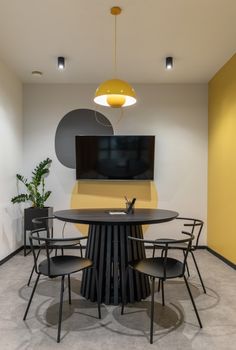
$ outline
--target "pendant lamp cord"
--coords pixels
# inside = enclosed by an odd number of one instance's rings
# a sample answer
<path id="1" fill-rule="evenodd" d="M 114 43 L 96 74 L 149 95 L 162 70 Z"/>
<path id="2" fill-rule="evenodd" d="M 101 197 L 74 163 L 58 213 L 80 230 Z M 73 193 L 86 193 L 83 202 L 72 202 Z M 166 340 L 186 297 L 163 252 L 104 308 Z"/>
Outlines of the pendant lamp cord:
<path id="1" fill-rule="evenodd" d="M 99 117 L 97 113 L 96 109 L 94 110 L 95 114 L 95 119 L 97 123 L 105 127 L 112 127 L 112 124 L 107 124 L 103 123 L 100 119 L 99 121 Z M 122 119 L 124 115 L 124 110 L 121 106 L 120 111 L 120 115 L 116 123 L 114 124 L 115 126 L 119 124 L 119 123 Z"/>
<path id="2" fill-rule="evenodd" d="M 118 76 L 117 75 L 117 15 L 114 16 L 115 18 L 114 35 L 114 56 L 113 61 L 114 63 L 113 62 L 114 68 L 113 66 L 114 72 L 114 77 Z"/>

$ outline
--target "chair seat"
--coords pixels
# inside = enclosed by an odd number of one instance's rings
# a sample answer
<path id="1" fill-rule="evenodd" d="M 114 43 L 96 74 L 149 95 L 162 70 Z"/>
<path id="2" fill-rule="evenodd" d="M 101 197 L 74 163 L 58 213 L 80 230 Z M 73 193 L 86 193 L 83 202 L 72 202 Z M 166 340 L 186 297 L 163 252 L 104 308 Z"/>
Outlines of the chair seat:
<path id="1" fill-rule="evenodd" d="M 52 277 L 67 275 L 93 266 L 93 262 L 89 259 L 76 256 L 66 255 L 61 255 L 59 256 L 55 256 L 50 258 L 50 276 L 49 276 L 48 271 L 48 260 L 46 259 L 41 262 L 40 263 L 38 267 L 39 272 L 46 276 Z"/>
<path id="2" fill-rule="evenodd" d="M 166 277 L 166 279 L 169 279 L 183 276 L 183 263 L 176 259 L 172 258 L 167 258 L 166 263 L 166 276 L 164 276 L 164 258 L 158 257 L 156 258 L 149 258 L 137 261 L 135 261 L 129 264 L 130 267 L 137 271 L 156 278 L 162 278 Z"/>

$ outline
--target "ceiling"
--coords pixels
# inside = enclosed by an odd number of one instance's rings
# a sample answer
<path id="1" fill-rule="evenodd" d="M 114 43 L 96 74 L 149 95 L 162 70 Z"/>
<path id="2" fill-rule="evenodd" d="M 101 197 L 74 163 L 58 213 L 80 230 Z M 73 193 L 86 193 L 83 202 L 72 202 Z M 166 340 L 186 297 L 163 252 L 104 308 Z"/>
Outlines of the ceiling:
<path id="1" fill-rule="evenodd" d="M 13 69 L 23 82 L 60 83 L 97 83 L 113 77 L 114 17 L 110 15 L 110 8 L 115 5 L 121 7 L 123 12 L 117 19 L 117 59 L 118 77 L 133 83 L 198 83 L 207 82 L 217 71 L 236 52 L 236 0 L 95 0 L 0 0 L 0 59 Z M 165 56 L 174 56 L 175 64 L 173 71 L 166 71 L 164 67 L 164 60 Z M 57 70 L 56 61 L 58 56 L 66 56 L 66 70 L 62 72 Z M 30 74 L 35 69 L 43 72 L 43 77 L 35 77 Z"/>

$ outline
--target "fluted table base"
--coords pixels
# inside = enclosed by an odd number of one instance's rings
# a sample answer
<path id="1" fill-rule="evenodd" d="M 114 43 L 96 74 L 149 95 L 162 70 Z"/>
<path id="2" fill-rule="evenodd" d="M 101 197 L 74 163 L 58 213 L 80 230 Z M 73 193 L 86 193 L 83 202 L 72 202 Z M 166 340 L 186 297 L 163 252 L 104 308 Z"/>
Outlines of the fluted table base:
<path id="1" fill-rule="evenodd" d="M 150 289 L 148 277 L 130 269 L 127 270 L 128 261 L 145 258 L 145 250 L 143 244 L 131 241 L 127 242 L 127 236 L 143 238 L 142 225 L 99 225 L 95 224 L 89 226 L 89 233 L 86 253 L 86 257 L 90 258 L 94 263 L 98 271 L 99 281 L 99 288 L 102 302 L 106 304 L 111 304 L 118 305 L 124 297 L 126 302 L 131 302 L 139 301 L 150 295 Z M 82 296 L 93 301 L 97 300 L 95 281 L 93 269 L 83 271 L 81 290 Z"/>

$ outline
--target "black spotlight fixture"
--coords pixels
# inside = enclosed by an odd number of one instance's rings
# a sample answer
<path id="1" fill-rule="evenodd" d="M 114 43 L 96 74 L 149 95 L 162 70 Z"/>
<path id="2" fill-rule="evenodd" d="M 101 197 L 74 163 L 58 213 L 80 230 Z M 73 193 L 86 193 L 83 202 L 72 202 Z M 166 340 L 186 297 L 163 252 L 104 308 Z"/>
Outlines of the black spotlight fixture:
<path id="1" fill-rule="evenodd" d="M 173 69 L 173 57 L 166 57 L 166 69 L 169 70 Z"/>
<path id="2" fill-rule="evenodd" d="M 60 70 L 64 70 L 65 68 L 65 58 L 61 56 L 59 57 L 58 58 L 58 69 Z"/>

